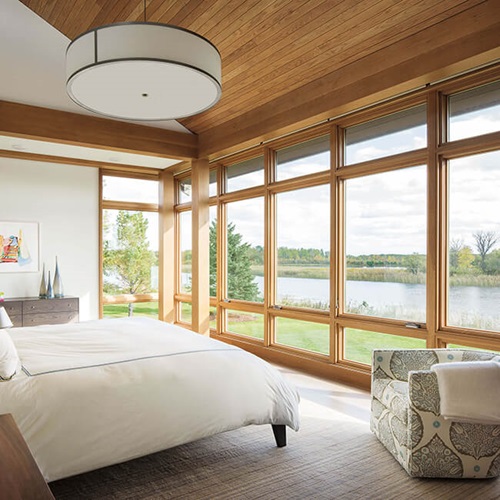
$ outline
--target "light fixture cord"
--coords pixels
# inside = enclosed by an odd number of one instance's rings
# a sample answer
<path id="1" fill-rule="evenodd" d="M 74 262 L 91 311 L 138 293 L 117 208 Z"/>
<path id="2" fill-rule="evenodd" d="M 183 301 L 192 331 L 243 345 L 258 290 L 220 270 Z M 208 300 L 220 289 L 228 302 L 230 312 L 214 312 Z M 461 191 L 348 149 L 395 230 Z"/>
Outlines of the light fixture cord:
<path id="1" fill-rule="evenodd" d="M 144 22 L 146 22 L 146 0 L 144 0 Z"/>

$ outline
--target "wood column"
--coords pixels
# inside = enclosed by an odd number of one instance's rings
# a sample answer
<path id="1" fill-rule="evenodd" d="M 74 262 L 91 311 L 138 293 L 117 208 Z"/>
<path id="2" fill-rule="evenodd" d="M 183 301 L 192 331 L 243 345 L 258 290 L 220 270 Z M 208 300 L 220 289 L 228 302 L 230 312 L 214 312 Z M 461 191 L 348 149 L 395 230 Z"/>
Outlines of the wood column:
<path id="1" fill-rule="evenodd" d="M 159 230 L 159 296 L 159 319 L 171 323 L 175 322 L 175 306 L 174 302 L 175 286 L 175 223 L 174 210 L 175 196 L 174 185 L 175 185 L 173 173 L 164 170 L 160 175 Z"/>
<path id="2" fill-rule="evenodd" d="M 208 159 L 192 160 L 192 330 L 205 335 L 210 334 L 209 317 L 210 296 L 209 283 L 209 225 L 210 221 L 209 212 L 209 164 Z"/>

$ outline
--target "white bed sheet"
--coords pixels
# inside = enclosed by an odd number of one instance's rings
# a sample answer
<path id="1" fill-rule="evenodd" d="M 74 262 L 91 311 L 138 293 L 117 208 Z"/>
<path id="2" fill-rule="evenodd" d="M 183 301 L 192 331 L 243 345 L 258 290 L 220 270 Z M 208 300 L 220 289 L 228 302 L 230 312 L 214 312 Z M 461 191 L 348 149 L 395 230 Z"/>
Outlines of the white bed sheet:
<path id="1" fill-rule="evenodd" d="M 0 383 L 0 413 L 12 413 L 46 480 L 51 481 L 145 455 L 214 434 L 252 424 L 284 424 L 295 430 L 299 427 L 298 394 L 295 388 L 283 378 L 278 370 L 259 358 L 240 349 L 173 325 L 146 318 L 128 318 L 92 321 L 75 324 L 14 329 L 9 332 L 19 353 L 22 369 L 11 381 Z"/>

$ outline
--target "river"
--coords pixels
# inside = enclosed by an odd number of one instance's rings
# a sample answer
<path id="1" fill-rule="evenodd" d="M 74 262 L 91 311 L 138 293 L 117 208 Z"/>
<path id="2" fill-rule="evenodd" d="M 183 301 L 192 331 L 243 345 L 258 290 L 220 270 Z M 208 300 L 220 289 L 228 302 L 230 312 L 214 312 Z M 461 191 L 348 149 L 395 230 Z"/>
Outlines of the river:
<path id="1" fill-rule="evenodd" d="M 417 321 L 425 321 L 426 286 L 422 284 L 407 284 L 390 282 L 346 281 L 346 303 L 354 308 L 365 302 L 365 313 L 376 315 L 382 311 L 385 317 L 399 318 Z M 500 329 L 500 287 L 455 286 L 450 288 L 449 297 L 449 306 L 450 322 L 458 326 L 469 326 L 479 328 L 487 328 Z M 325 303 L 329 303 L 329 280 L 301 278 L 278 277 L 277 292 L 280 299 L 284 297 L 293 300 L 307 300 Z M 263 276 L 255 276 L 254 281 L 259 285 L 259 289 L 263 294 Z M 402 311 L 409 313 L 410 317 L 402 317 Z"/>

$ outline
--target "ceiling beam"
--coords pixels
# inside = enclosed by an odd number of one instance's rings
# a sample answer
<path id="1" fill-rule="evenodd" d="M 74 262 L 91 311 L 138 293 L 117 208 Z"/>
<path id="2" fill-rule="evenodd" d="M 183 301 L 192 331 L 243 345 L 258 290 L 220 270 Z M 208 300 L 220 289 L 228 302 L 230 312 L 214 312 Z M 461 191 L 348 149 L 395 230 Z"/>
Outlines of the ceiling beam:
<path id="1" fill-rule="evenodd" d="M 394 96 L 494 61 L 500 58 L 499 34 L 500 30 L 500 2 L 488 0 L 482 3 L 363 58 L 274 100 L 200 134 L 199 157 L 217 158 L 317 123 L 326 119 L 344 114 Z"/>
<path id="2" fill-rule="evenodd" d="M 44 141 L 132 153 L 160 157 L 180 159 L 187 159 L 198 158 L 198 137 L 194 135 L 147 126 L 50 109 L 5 101 L 0 101 L 0 135 L 12 136 Z"/>
<path id="3" fill-rule="evenodd" d="M 34 161 L 59 164 L 81 166 L 93 168 L 100 168 L 108 170 L 113 170 L 121 172 L 126 172 L 153 175 L 158 175 L 163 170 L 156 168 L 142 167 L 140 166 L 107 162 L 62 156 L 48 155 L 21 151 L 17 151 L 0 149 L 0 158 L 7 158 Z"/>

